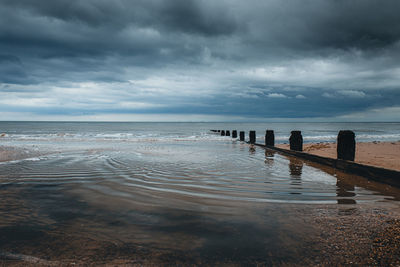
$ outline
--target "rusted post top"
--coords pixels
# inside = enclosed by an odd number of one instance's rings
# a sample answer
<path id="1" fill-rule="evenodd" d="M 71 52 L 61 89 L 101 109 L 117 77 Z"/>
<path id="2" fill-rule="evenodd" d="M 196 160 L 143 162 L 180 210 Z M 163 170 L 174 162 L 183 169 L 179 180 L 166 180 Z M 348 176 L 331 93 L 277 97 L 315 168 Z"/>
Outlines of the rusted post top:
<path id="1" fill-rule="evenodd" d="M 337 143 L 337 158 L 340 159 L 354 161 L 355 157 L 356 144 L 355 139 L 355 134 L 353 131 L 347 130 L 342 130 L 338 132 Z"/>
<path id="2" fill-rule="evenodd" d="M 292 133 L 289 139 L 290 143 L 290 149 L 293 150 L 298 151 L 302 151 L 303 149 L 303 139 L 301 133 L 301 131 L 296 131 L 298 130 L 290 132 Z"/>

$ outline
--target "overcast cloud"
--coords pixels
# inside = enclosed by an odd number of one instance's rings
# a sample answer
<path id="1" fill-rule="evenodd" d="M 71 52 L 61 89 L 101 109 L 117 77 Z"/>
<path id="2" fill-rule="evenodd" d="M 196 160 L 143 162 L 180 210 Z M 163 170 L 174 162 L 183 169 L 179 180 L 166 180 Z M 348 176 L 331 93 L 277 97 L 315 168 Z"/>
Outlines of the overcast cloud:
<path id="1" fill-rule="evenodd" d="M 0 0 L 0 120 L 59 120 L 225 120 L 275 120 L 279 119 L 320 120 L 363 120 L 398 121 L 400 103 L 400 2 L 396 0 L 326 0 L 320 1 L 270 0 L 266 1 L 212 0 L 41 0 Z"/>

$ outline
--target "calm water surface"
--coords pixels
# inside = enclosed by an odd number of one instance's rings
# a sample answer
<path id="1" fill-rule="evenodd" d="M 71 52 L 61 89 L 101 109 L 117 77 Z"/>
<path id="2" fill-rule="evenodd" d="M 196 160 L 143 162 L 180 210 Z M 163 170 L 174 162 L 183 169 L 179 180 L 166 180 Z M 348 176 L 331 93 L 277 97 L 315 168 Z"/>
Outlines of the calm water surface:
<path id="1" fill-rule="evenodd" d="M 351 176 L 323 167 L 247 145 L 228 137 L 223 137 L 210 133 L 208 129 L 221 128 L 216 124 L 179 124 L 66 123 L 0 123 L 1 131 L 7 134 L 0 139 L 2 147 L 28 148 L 31 154 L 26 159 L 0 163 L 0 256 L 5 259 L 24 260 L 34 257 L 51 261 L 74 262 L 78 259 L 83 261 L 106 262 L 117 259 L 143 259 L 174 263 L 222 263 L 237 262 L 254 264 L 258 262 L 269 263 L 294 260 L 305 252 L 301 248 L 306 246 L 313 229 L 294 216 L 293 208 L 309 205 L 341 205 L 354 208 L 365 203 L 397 203 L 400 196 L 399 190 L 368 181 L 361 177 Z M 394 139 L 400 124 L 360 124 L 356 130 L 361 135 Z M 325 141 L 342 129 L 354 125 L 296 125 L 315 139 Z M 223 128 L 242 130 L 267 128 L 261 124 L 225 124 Z M 276 124 L 278 135 L 289 131 L 294 125 Z"/>

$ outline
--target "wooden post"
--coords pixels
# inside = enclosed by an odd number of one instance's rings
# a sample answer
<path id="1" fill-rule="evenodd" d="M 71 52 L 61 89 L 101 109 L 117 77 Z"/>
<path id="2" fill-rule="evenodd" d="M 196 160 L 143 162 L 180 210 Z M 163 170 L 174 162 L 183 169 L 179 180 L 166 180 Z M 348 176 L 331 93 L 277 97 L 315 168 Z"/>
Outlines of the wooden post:
<path id="1" fill-rule="evenodd" d="M 226 136 L 230 136 L 230 131 L 228 130 L 226 130 L 225 133 Z"/>
<path id="2" fill-rule="evenodd" d="M 221 136 L 225 136 L 225 131 L 223 129 L 221 132 Z"/>
<path id="3" fill-rule="evenodd" d="M 251 144 L 254 144 L 256 141 L 256 131 L 250 131 L 249 134 L 249 139 L 251 140 L 249 140 Z"/>
<path id="4" fill-rule="evenodd" d="M 290 149 L 293 150 L 298 151 L 302 151 L 303 149 L 303 139 L 301 133 L 301 131 L 292 131 L 289 139 L 290 143 Z"/>
<path id="5" fill-rule="evenodd" d="M 265 141 L 265 145 L 268 146 L 274 146 L 275 140 L 274 135 L 274 131 L 272 130 L 266 130 Z"/>
<path id="6" fill-rule="evenodd" d="M 353 131 L 347 130 L 340 130 L 337 139 L 337 157 L 338 159 L 354 161 L 355 157 L 355 151 L 356 147 L 355 138 L 355 134 Z"/>
<path id="7" fill-rule="evenodd" d="M 240 141 L 245 141 L 245 132 L 244 131 L 240 131 Z"/>
<path id="8" fill-rule="evenodd" d="M 237 138 L 237 132 L 238 131 L 234 130 L 232 132 L 232 138 Z"/>

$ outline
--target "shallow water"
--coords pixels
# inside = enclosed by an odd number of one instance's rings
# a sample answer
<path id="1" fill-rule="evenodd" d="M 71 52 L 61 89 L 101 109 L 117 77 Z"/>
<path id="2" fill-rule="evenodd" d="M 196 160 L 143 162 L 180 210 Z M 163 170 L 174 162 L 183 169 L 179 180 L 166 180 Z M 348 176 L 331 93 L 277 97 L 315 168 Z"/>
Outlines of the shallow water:
<path id="1" fill-rule="evenodd" d="M 399 190 L 391 187 L 368 181 L 362 177 L 352 176 L 294 158 L 287 157 L 225 137 L 216 136 L 210 133 L 177 133 L 165 138 L 149 138 L 148 134 L 139 138 L 107 138 L 89 134 L 79 138 L 74 137 L 36 138 L 7 140 L 4 144 L 35 149 L 41 153 L 29 159 L 0 163 L 0 258 L 24 260 L 23 255 L 64 262 L 107 262 L 118 259 L 176 263 L 256 263 L 293 262 L 310 252 L 306 248 L 312 244 L 313 228 L 305 223 L 297 212 L 306 205 L 337 205 L 354 208 L 365 203 L 390 203 L 398 208 Z"/>

